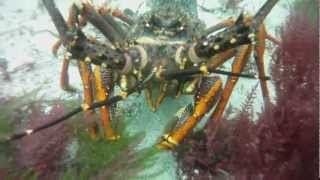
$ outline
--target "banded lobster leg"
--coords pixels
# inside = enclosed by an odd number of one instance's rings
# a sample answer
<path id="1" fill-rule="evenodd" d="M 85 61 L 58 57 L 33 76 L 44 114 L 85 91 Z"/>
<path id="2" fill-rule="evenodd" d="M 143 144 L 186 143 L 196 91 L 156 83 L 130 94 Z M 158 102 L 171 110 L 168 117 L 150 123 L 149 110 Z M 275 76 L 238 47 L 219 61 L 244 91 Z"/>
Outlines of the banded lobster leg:
<path id="1" fill-rule="evenodd" d="M 195 103 L 192 114 L 186 120 L 182 125 L 172 132 L 163 136 L 163 140 L 157 145 L 158 148 L 163 149 L 171 149 L 173 148 L 182 142 L 185 137 L 189 134 L 198 122 L 206 113 L 208 113 L 215 103 L 215 98 L 216 100 L 222 88 L 222 81 L 220 78 L 216 77 L 203 77 L 201 81 L 200 80 L 200 85 L 195 97 Z"/>
<path id="2" fill-rule="evenodd" d="M 106 87 L 105 79 L 103 78 L 110 78 L 104 76 L 108 76 L 110 75 L 104 73 L 109 73 L 107 69 L 101 69 L 101 67 L 99 66 L 95 66 L 94 73 L 95 80 L 96 100 L 99 101 L 103 101 L 108 99 L 110 94 L 113 87 L 112 86 Z M 110 109 L 105 106 L 103 106 L 100 108 L 100 112 L 101 120 L 104 130 L 105 137 L 109 140 L 115 140 L 119 138 L 119 136 L 115 134 L 111 126 L 111 118 L 109 110 Z"/>

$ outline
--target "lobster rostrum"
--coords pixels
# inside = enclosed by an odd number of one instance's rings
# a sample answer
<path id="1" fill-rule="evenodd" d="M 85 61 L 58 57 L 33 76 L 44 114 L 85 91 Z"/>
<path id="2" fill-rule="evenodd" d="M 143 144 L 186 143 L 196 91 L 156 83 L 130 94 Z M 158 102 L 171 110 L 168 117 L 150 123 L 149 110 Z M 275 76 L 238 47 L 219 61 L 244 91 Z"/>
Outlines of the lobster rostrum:
<path id="1" fill-rule="evenodd" d="M 83 104 L 55 121 L 33 129 L 28 129 L 20 133 L 14 134 L 6 139 L 8 141 L 18 139 L 49 127 L 61 122 L 82 111 L 88 116 L 94 114 L 94 109 L 99 108 L 106 139 L 113 140 L 120 138 L 111 127 L 109 109 L 111 105 L 126 99 L 128 95 L 144 90 L 147 103 L 152 111 L 156 111 L 167 96 L 194 95 L 194 103 L 187 106 L 190 111 L 184 122 L 173 128 L 171 132 L 163 136 L 157 147 L 165 149 L 170 149 L 181 143 L 186 136 L 190 133 L 199 120 L 214 107 L 210 120 L 218 122 L 224 111 L 235 85 L 239 78 L 259 79 L 265 103 L 270 97 L 266 81 L 270 79 L 265 73 L 264 60 L 265 42 L 266 38 L 277 44 L 281 43 L 267 33 L 263 21 L 279 0 L 268 0 L 253 17 L 242 12 L 237 19 L 230 18 L 206 29 L 201 21 L 192 13 L 188 14 L 168 6 L 154 9 L 139 17 L 131 17 L 118 10 L 111 10 L 106 7 L 96 7 L 89 1 L 78 1 L 70 7 L 67 22 L 56 7 L 53 0 L 42 0 L 60 36 L 59 40 L 54 46 L 53 50 L 55 54 L 60 45 L 64 46 L 65 51 L 60 82 L 63 89 L 72 90 L 68 78 L 68 67 L 71 59 L 75 59 L 78 65 L 83 84 L 84 100 Z M 88 23 L 92 24 L 104 36 L 105 41 L 98 40 L 85 34 L 82 28 Z M 242 72 L 252 52 L 253 52 L 259 75 L 243 74 Z M 234 56 L 231 73 L 217 68 Z M 97 135 L 97 123 L 90 126 L 90 133 L 93 138 Z M 227 75 L 228 79 L 224 86 L 218 74 Z M 154 103 L 153 99 L 153 88 L 159 88 L 159 92 Z M 115 86 L 120 86 L 120 94 L 112 96 Z"/>

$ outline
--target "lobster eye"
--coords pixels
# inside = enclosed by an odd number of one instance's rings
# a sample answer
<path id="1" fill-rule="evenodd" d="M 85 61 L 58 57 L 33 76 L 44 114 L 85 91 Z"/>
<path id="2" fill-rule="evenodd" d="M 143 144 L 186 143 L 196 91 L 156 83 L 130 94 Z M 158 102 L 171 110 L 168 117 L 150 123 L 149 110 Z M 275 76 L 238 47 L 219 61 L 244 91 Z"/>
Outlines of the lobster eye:
<path id="1" fill-rule="evenodd" d="M 184 26 L 180 26 L 179 29 L 181 31 L 182 31 L 186 28 Z"/>

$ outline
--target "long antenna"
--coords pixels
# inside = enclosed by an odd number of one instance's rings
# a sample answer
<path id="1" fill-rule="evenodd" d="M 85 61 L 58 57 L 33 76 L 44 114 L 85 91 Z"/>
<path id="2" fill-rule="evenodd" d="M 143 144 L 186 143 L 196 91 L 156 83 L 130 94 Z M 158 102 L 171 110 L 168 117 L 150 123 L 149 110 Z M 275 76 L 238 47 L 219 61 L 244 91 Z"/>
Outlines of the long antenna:
<path id="1" fill-rule="evenodd" d="M 73 116 L 79 113 L 84 111 L 91 110 L 104 106 L 109 106 L 120 101 L 125 99 L 126 97 L 121 95 L 117 95 L 107 100 L 96 102 L 91 105 L 92 106 L 86 107 L 80 106 L 71 111 L 70 112 L 51 122 L 31 129 L 27 129 L 21 132 L 13 134 L 0 140 L 1 143 L 9 142 L 15 140 L 17 140 L 29 135 L 36 133 L 40 131 L 51 127 L 67 120 Z M 153 71 L 145 80 L 139 83 L 134 87 L 133 88 L 128 90 L 126 95 L 129 95 L 140 90 L 144 88 L 147 83 L 154 77 L 155 71 Z"/>
<path id="2" fill-rule="evenodd" d="M 94 103 L 87 109 L 85 109 L 80 106 L 69 112 L 70 113 L 65 114 L 59 118 L 51 122 L 37 127 L 32 129 L 27 129 L 22 132 L 16 133 L 10 136 L 5 138 L 3 141 L 11 141 L 20 139 L 24 137 L 25 136 L 30 135 L 35 133 L 53 126 L 62 122 L 81 112 L 86 110 L 90 110 L 103 106 L 109 106 L 123 99 L 121 96 L 117 96 L 113 97 L 108 100 L 98 102 Z"/>
<path id="3" fill-rule="evenodd" d="M 186 77 L 199 74 L 202 74 L 201 67 L 197 67 L 190 69 L 182 70 L 171 72 L 164 72 L 161 74 L 164 78 L 168 80 L 175 79 L 185 78 Z M 212 69 L 208 68 L 208 73 L 213 73 L 222 75 L 239 77 L 243 78 L 252 79 L 259 79 L 270 80 L 270 77 L 268 76 L 264 77 L 260 77 L 256 75 L 252 74 L 233 73 L 233 72 L 216 69 Z"/>

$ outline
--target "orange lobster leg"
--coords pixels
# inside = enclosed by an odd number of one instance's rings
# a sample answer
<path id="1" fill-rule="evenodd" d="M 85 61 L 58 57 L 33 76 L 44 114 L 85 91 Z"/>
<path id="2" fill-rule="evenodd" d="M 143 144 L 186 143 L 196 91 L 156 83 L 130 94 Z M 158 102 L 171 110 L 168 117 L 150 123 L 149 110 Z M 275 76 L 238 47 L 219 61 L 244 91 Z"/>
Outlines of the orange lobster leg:
<path id="1" fill-rule="evenodd" d="M 239 78 L 240 77 L 234 76 L 230 76 L 227 81 L 223 91 L 221 95 L 221 97 L 210 119 L 214 120 L 215 121 L 219 121 L 219 120 L 222 116 L 225 108 L 228 102 L 234 87 Z M 240 50 L 235 59 L 232 66 L 232 72 L 235 73 L 241 73 L 241 72 L 246 64 L 252 49 L 251 45 L 244 45 L 240 47 Z"/>
<path id="2" fill-rule="evenodd" d="M 58 51 L 62 44 L 62 43 L 61 39 L 60 39 L 56 41 L 52 47 L 52 52 L 54 56 L 57 56 Z"/>
<path id="3" fill-rule="evenodd" d="M 60 87 L 64 90 L 70 92 L 75 92 L 75 87 L 74 89 L 71 85 L 70 87 L 69 81 L 68 70 L 70 62 L 70 60 L 65 54 L 63 61 L 61 72 L 60 81 Z"/>
<path id="4" fill-rule="evenodd" d="M 163 149 L 171 149 L 182 142 L 185 137 L 189 134 L 201 118 L 209 111 L 210 111 L 211 106 L 210 105 L 213 100 L 216 96 L 220 90 L 222 86 L 222 80 L 218 79 L 214 84 L 204 96 L 200 98 L 200 99 L 196 104 L 193 112 L 191 116 L 176 130 L 170 134 L 164 136 L 164 140 L 160 142 L 157 146 L 158 148 Z"/>
<path id="5" fill-rule="evenodd" d="M 119 138 L 119 137 L 115 135 L 111 126 L 110 115 L 108 108 L 106 106 L 102 106 L 100 109 L 100 112 L 102 124 L 104 128 L 105 137 L 109 140 L 115 140 Z M 101 76 L 101 71 L 100 66 L 95 66 L 94 73 L 95 78 L 96 96 L 97 101 L 102 101 L 108 99 L 109 93 L 104 86 Z"/>
<path id="6" fill-rule="evenodd" d="M 264 63 L 264 57 L 265 45 L 265 41 L 267 34 L 264 26 L 260 26 L 260 29 L 259 29 L 257 46 L 255 48 L 255 60 L 257 65 L 259 76 L 260 77 L 266 77 Z M 264 78 L 260 78 L 260 83 L 265 104 L 266 103 L 270 101 L 270 97 L 267 85 L 267 80 Z"/>
<path id="7" fill-rule="evenodd" d="M 61 74 L 60 81 L 60 85 L 62 89 L 68 91 L 72 92 L 76 90 L 69 85 L 68 67 L 69 69 L 70 60 L 66 52 L 64 56 Z M 71 6 L 69 10 L 69 12 L 67 22 L 68 29 L 72 30 L 72 28 L 74 28 L 76 24 L 77 13 L 75 7 L 73 6 Z M 60 39 L 53 45 L 52 49 L 52 53 L 57 56 L 57 52 L 59 48 L 62 44 L 62 40 Z M 79 71 L 84 73 L 83 74 L 85 77 L 87 72 L 86 71 L 87 68 L 84 67 L 84 64 L 83 65 L 79 65 L 79 66 L 83 66 L 83 69 Z M 85 79 L 84 77 L 83 79 Z"/>
<path id="8" fill-rule="evenodd" d="M 91 106 L 91 105 L 93 102 L 93 96 L 92 77 L 92 71 L 90 65 L 89 65 L 83 61 L 79 61 L 79 67 L 80 75 L 82 80 L 84 93 L 84 105 L 87 106 Z M 93 123 L 89 129 L 89 132 L 92 138 L 96 138 L 97 136 L 97 124 L 95 123 Z M 85 114 L 86 118 L 90 118 L 94 113 L 94 111 L 90 110 L 88 111 L 86 111 Z"/>

